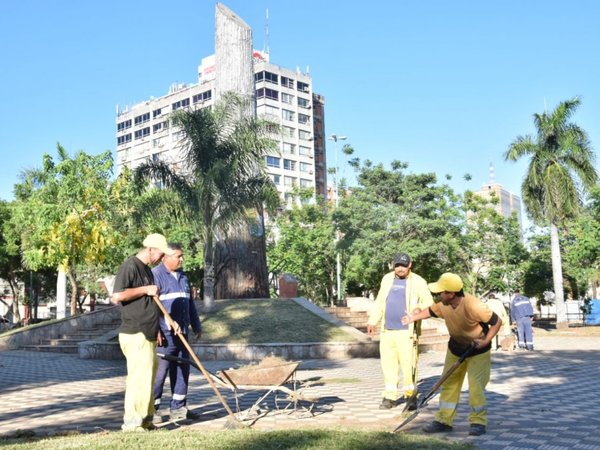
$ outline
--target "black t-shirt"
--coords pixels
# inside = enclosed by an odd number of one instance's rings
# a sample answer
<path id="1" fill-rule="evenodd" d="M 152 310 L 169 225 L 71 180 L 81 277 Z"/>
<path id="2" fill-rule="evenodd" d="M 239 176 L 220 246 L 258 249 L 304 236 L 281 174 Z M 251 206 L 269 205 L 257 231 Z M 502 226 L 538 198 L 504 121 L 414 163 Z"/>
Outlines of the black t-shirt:
<path id="1" fill-rule="evenodd" d="M 145 295 L 136 299 L 120 303 L 122 306 L 121 313 L 122 323 L 119 332 L 126 334 L 135 334 L 141 331 L 149 341 L 155 341 L 159 327 L 159 320 L 160 312 L 152 297 Z M 133 288 L 155 284 L 152 272 L 148 266 L 135 256 L 131 256 L 120 267 L 115 280 L 113 292 L 121 292 L 129 288 Z"/>

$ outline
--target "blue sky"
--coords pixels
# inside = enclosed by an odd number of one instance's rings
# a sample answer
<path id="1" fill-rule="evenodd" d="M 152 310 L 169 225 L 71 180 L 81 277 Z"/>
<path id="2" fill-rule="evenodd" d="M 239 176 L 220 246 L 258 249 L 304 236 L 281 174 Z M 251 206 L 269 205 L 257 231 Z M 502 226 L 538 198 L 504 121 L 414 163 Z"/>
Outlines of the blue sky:
<path id="1" fill-rule="evenodd" d="M 344 2 L 329 0 L 230 0 L 225 3 L 254 29 L 254 48 L 265 49 L 266 13 L 269 9 L 269 49 L 273 64 L 310 71 L 314 90 L 326 97 L 326 134 L 347 135 L 359 158 L 389 164 L 394 158 L 409 163 L 409 172 L 436 172 L 441 178 L 448 173 L 454 175 L 450 185 L 458 191 L 477 189 L 489 180 L 489 163 L 494 162 L 496 181 L 519 194 L 526 163 L 506 163 L 501 156 L 515 136 L 534 133 L 532 115 L 578 94 L 583 102 L 573 120 L 587 130 L 596 152 L 600 147 L 600 59 L 597 52 L 600 39 L 600 3 L 595 1 L 511 0 L 496 1 L 450 0 Z M 201 58 L 214 52 L 214 1 L 105 0 L 101 1 L 50 0 L 1 0 L 0 5 L 0 84 L 2 88 L 0 143 L 3 171 L 0 181 L 0 198 L 10 201 L 21 170 L 40 166 L 44 152 L 55 156 L 58 141 L 72 154 L 79 149 L 95 154 L 108 149 L 115 151 L 115 108 L 166 94 L 172 82 L 194 83 Z M 328 160 L 334 162 L 333 145 L 328 147 Z M 474 177 L 469 183 L 461 178 L 466 172 Z"/>

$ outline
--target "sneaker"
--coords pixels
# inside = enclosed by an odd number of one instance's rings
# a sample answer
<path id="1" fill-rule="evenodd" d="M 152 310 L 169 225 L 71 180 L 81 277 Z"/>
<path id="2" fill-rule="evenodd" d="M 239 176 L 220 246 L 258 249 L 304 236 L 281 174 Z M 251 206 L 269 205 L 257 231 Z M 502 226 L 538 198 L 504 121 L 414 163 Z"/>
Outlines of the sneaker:
<path id="1" fill-rule="evenodd" d="M 529 351 L 533 351 L 534 349 L 534 347 L 532 346 L 527 346 L 527 350 Z"/>
<path id="2" fill-rule="evenodd" d="M 156 424 L 160 424 L 163 422 L 163 418 L 160 414 L 156 413 L 153 415 L 152 422 L 153 424 L 158 425 Z"/>
<path id="3" fill-rule="evenodd" d="M 386 409 L 390 409 L 397 406 L 398 405 L 398 401 L 396 400 L 392 400 L 384 397 L 379 407 L 379 409 L 383 410 Z"/>
<path id="4" fill-rule="evenodd" d="M 478 436 L 482 435 L 486 433 L 486 426 L 481 424 L 472 424 L 470 425 L 469 434 L 471 436 Z"/>
<path id="5" fill-rule="evenodd" d="M 434 421 L 427 425 L 422 429 L 425 433 L 429 433 L 448 432 L 453 430 L 453 427 L 449 425 L 442 423 L 438 421 Z"/>

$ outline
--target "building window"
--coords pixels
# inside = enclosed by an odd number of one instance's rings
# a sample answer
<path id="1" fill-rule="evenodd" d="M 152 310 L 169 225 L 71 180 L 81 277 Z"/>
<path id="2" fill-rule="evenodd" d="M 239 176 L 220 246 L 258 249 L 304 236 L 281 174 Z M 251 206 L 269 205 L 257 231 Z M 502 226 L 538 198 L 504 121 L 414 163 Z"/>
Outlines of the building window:
<path id="1" fill-rule="evenodd" d="M 275 74 L 267 71 L 262 71 L 256 74 L 255 75 L 255 80 L 256 82 L 263 81 L 263 80 L 271 83 L 278 84 L 278 75 Z"/>
<path id="2" fill-rule="evenodd" d="M 120 145 L 130 142 L 132 137 L 131 133 L 128 133 L 128 134 L 121 136 L 120 135 L 117 139 L 117 144 Z"/>
<path id="3" fill-rule="evenodd" d="M 161 115 L 162 112 L 160 108 L 153 111 L 153 118 L 155 118 L 160 115 Z"/>
<path id="4" fill-rule="evenodd" d="M 152 143 L 154 148 L 159 147 L 160 145 L 161 139 L 159 138 L 155 138 L 157 139 L 153 139 Z"/>
<path id="5" fill-rule="evenodd" d="M 281 176 L 277 174 L 271 174 L 270 176 L 274 184 L 278 186 L 279 185 L 281 184 Z"/>
<path id="6" fill-rule="evenodd" d="M 311 156 L 311 148 L 304 146 L 299 146 L 299 154 L 305 156 Z"/>
<path id="7" fill-rule="evenodd" d="M 159 132 L 168 128 L 168 121 L 164 121 L 153 125 L 153 133 L 155 133 Z"/>
<path id="8" fill-rule="evenodd" d="M 259 108 L 263 108 L 264 114 L 278 118 L 279 116 L 279 108 L 269 105 L 263 105 Z"/>
<path id="9" fill-rule="evenodd" d="M 297 185 L 297 179 L 294 177 L 284 176 L 284 185 L 287 187 L 292 187 Z"/>
<path id="10" fill-rule="evenodd" d="M 261 88 L 257 90 L 256 91 L 256 97 L 259 98 L 266 98 L 276 100 L 278 100 L 279 96 L 279 92 L 275 90 L 267 88 Z"/>
<path id="11" fill-rule="evenodd" d="M 279 168 L 280 168 L 280 158 L 271 156 L 267 156 L 266 159 L 266 163 L 268 167 Z"/>
<path id="12" fill-rule="evenodd" d="M 309 100 L 304 98 L 298 97 L 298 106 L 303 108 L 307 108 L 310 106 L 310 102 Z"/>
<path id="13" fill-rule="evenodd" d="M 311 164 L 301 162 L 300 165 L 300 171 L 303 172 L 308 173 L 312 173 L 312 168 Z"/>
<path id="14" fill-rule="evenodd" d="M 284 126 L 282 128 L 282 133 L 284 137 L 293 138 L 295 137 L 295 129 L 290 127 Z"/>
<path id="15" fill-rule="evenodd" d="M 301 92 L 309 93 L 309 85 L 306 83 L 298 81 L 297 84 L 297 90 Z"/>
<path id="16" fill-rule="evenodd" d="M 193 96 L 192 100 L 194 104 L 200 102 L 209 101 L 212 97 L 212 92 L 213 91 L 209 90 Z"/>
<path id="17" fill-rule="evenodd" d="M 301 177 L 300 182 L 300 186 L 303 187 L 311 187 L 312 185 L 312 181 L 307 179 L 302 179 Z"/>
<path id="18" fill-rule="evenodd" d="M 281 92 L 281 101 L 284 103 L 289 104 L 293 104 L 294 100 L 294 96 L 286 93 Z"/>
<path id="19" fill-rule="evenodd" d="M 311 140 L 311 133 L 307 131 L 301 130 L 299 130 L 299 138 L 303 140 Z"/>
<path id="20" fill-rule="evenodd" d="M 290 121 L 294 121 L 295 114 L 294 113 L 294 112 L 284 109 L 282 109 L 282 116 L 284 120 Z"/>
<path id="21" fill-rule="evenodd" d="M 303 114 L 298 113 L 298 122 L 301 124 L 308 124 L 310 120 L 310 116 Z"/>
<path id="22" fill-rule="evenodd" d="M 131 127 L 132 123 L 131 119 L 130 119 L 123 122 L 117 124 L 117 130 L 118 132 L 122 131 Z"/>
<path id="23" fill-rule="evenodd" d="M 283 153 L 290 154 L 295 154 L 295 144 L 288 143 L 284 141 L 282 145 Z"/>
<path id="24" fill-rule="evenodd" d="M 292 88 L 293 90 L 294 86 L 294 80 L 290 78 L 282 76 L 281 79 L 281 85 L 285 87 Z"/>
<path id="25" fill-rule="evenodd" d="M 135 131 L 135 139 L 138 139 L 143 138 L 149 135 L 150 135 L 150 127 L 146 127 L 142 129 Z"/>
<path id="26" fill-rule="evenodd" d="M 174 111 L 178 109 L 186 107 L 190 105 L 190 101 L 189 98 L 174 102 L 172 105 L 173 112 Z"/>
<path id="27" fill-rule="evenodd" d="M 139 125 L 144 123 L 150 120 L 150 113 L 146 113 L 135 117 L 134 119 L 134 123 L 135 125 Z"/>
<path id="28" fill-rule="evenodd" d="M 296 161 L 291 160 L 287 159 L 284 159 L 284 169 L 289 170 L 295 170 L 296 168 Z"/>

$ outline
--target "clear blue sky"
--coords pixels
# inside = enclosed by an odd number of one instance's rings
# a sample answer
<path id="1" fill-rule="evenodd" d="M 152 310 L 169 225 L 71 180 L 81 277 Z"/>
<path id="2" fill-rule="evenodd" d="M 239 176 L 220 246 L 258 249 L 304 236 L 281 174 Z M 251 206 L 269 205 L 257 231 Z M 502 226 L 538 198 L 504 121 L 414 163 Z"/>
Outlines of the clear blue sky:
<path id="1" fill-rule="evenodd" d="M 441 179 L 448 172 L 455 177 L 450 183 L 457 191 L 476 189 L 489 180 L 489 163 L 494 163 L 497 182 L 519 194 L 526 163 L 506 163 L 501 156 L 515 136 L 534 132 L 532 114 L 553 108 L 558 102 L 579 95 L 583 102 L 573 120 L 588 131 L 593 147 L 600 152 L 600 59 L 597 51 L 600 40 L 600 1 L 511 0 L 495 1 L 458 0 L 345 2 L 329 0 L 230 0 L 225 3 L 254 29 L 254 48 L 265 49 L 265 11 L 269 9 L 269 46 L 272 63 L 291 68 L 310 69 L 315 91 L 326 97 L 326 132 L 347 135 L 358 157 L 388 164 L 393 159 L 409 162 L 409 172 L 437 172 Z M 0 5 L 0 84 L 2 88 L 0 115 L 0 145 L 2 160 L 0 198 L 10 200 L 22 169 L 40 167 L 45 151 L 55 156 L 58 141 L 72 154 L 79 149 L 93 154 L 109 149 L 115 152 L 115 107 L 165 95 L 171 82 L 194 83 L 200 58 L 214 53 L 214 1 L 100 0 L 1 0 Z M 470 173 L 474 179 L 468 183 L 462 180 L 463 173 Z M 333 145 L 328 146 L 328 160 L 333 163 Z"/>

